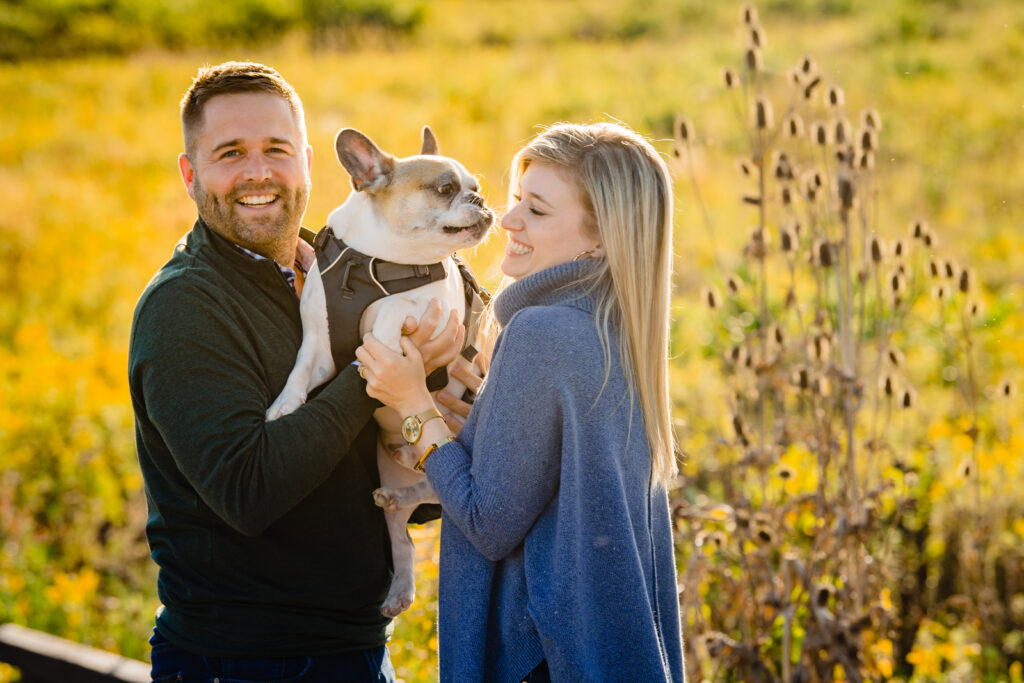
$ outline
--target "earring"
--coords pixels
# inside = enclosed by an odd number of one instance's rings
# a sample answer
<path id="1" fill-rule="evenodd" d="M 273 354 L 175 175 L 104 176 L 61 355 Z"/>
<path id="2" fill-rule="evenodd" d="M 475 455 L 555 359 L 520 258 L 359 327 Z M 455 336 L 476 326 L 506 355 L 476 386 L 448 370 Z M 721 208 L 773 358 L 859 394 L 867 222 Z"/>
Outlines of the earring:
<path id="1" fill-rule="evenodd" d="M 593 253 L 593 250 L 584 250 L 578 254 L 574 257 L 573 261 L 578 261 L 589 256 L 589 255 Z"/>

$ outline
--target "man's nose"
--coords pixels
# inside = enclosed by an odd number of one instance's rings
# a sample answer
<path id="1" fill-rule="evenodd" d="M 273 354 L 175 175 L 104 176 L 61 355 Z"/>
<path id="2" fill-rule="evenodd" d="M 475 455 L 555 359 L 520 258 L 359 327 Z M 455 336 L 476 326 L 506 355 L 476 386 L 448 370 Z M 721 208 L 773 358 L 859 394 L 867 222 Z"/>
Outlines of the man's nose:
<path id="1" fill-rule="evenodd" d="M 272 173 L 270 165 L 266 159 L 261 154 L 251 154 L 248 158 L 244 170 L 246 180 L 261 181 L 269 179 Z"/>

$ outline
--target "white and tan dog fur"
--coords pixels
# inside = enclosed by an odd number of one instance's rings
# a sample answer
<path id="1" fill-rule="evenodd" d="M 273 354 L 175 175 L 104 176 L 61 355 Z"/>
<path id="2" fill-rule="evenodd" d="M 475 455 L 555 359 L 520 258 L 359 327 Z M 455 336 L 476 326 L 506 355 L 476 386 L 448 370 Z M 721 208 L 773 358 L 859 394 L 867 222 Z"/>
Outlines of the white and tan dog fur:
<path id="1" fill-rule="evenodd" d="M 343 129 L 336 135 L 335 146 L 339 161 L 350 174 L 355 191 L 330 214 L 327 223 L 334 234 L 348 246 L 368 256 L 400 264 L 444 263 L 446 278 L 402 293 L 389 295 L 368 305 L 359 322 L 360 336 L 369 331 L 392 350 L 400 352 L 401 326 L 408 315 L 420 319 L 432 299 L 441 300 L 443 321 L 454 308 L 462 321 L 466 307 L 462 275 L 451 257 L 456 250 L 475 246 L 482 240 L 493 223 L 494 213 L 484 205 L 477 179 L 458 162 L 442 155 L 431 128 L 424 127 L 421 154 L 399 159 L 381 151 L 371 139 L 355 129 Z M 414 547 L 405 527 L 414 507 L 422 502 L 437 502 L 424 476 L 400 463 L 410 461 L 410 450 L 401 435 L 401 416 L 389 408 L 379 408 L 374 416 L 380 427 L 378 459 L 382 488 L 406 490 L 399 507 L 394 497 L 375 492 L 376 503 L 384 508 L 391 541 L 395 575 L 381 613 L 394 617 L 410 605 L 414 596 Z M 304 336 L 294 368 L 282 392 L 267 411 L 267 420 L 276 419 L 302 406 L 310 391 L 337 373 L 329 339 L 325 287 L 315 264 L 307 274 L 299 306 Z M 453 379 L 446 389 L 459 397 L 465 388 Z M 455 362 L 467 362 L 460 355 Z"/>

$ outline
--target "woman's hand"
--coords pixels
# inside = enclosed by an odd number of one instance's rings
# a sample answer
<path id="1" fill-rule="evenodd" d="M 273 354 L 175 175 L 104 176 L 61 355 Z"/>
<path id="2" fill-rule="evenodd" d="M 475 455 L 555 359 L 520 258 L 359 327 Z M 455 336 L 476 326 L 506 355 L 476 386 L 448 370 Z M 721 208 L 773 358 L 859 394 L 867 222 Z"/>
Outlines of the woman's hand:
<path id="1" fill-rule="evenodd" d="M 460 322 L 456 309 L 452 310 L 445 324 L 436 337 L 430 338 L 441 325 L 441 302 L 435 298 L 430 301 L 422 318 L 418 321 L 412 316 L 406 318 L 403 324 L 402 333 L 409 336 L 418 349 L 422 358 L 426 374 L 428 375 L 438 368 L 449 364 L 461 352 L 466 329 Z"/>
<path id="2" fill-rule="evenodd" d="M 363 345 L 356 349 L 355 356 L 366 367 L 361 373 L 367 381 L 367 394 L 394 409 L 403 417 L 416 414 L 434 406 L 426 385 L 426 375 L 421 354 L 413 341 L 404 335 L 399 339 L 404 355 L 394 352 L 370 334 L 363 336 Z"/>

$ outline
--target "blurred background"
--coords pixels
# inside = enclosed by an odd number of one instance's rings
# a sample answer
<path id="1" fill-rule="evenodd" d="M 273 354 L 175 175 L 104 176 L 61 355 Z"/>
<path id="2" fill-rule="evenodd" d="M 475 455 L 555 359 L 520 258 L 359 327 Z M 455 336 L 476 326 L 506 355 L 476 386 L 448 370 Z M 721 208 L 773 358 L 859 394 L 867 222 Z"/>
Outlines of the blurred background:
<path id="1" fill-rule="evenodd" d="M 764 0 L 756 5 L 698 0 L 222 0 L 0 0 L 0 619 L 143 660 L 158 598 L 143 529 L 146 513 L 126 380 L 128 333 L 136 297 L 196 218 L 175 166 L 182 145 L 177 103 L 200 65 L 247 58 L 275 66 L 302 96 L 314 152 L 313 189 L 304 224 L 318 229 L 351 187 L 331 148 L 339 127 L 356 126 L 398 156 L 417 152 L 421 125 L 432 125 L 444 151 L 480 175 L 491 206 L 502 209 L 510 158 L 544 123 L 619 120 L 651 138 L 677 173 L 672 391 L 683 469 L 674 496 L 684 629 L 692 680 L 1020 680 L 1024 647 L 1024 413 L 1015 394 L 1024 378 L 1022 198 L 1024 171 L 1024 17 L 1019 0 Z M 415 530 L 420 555 L 417 603 L 398 620 L 391 650 L 401 680 L 436 679 L 436 524 Z M 505 240 L 498 234 L 467 257 L 485 285 L 495 287 Z M 857 356 L 822 353 L 821 342 L 838 349 L 845 328 L 858 339 Z M 0 680 L 18 680 L 18 671 L 0 664 Z M 801 172 L 779 171 L 780 153 Z M 857 188 L 847 207 L 842 178 Z"/>

